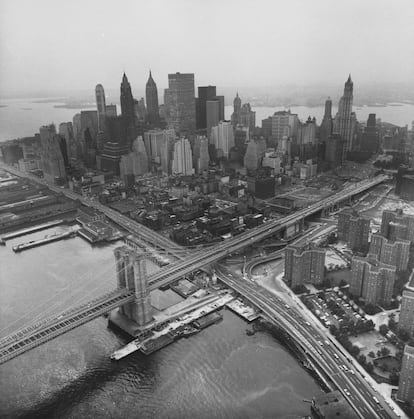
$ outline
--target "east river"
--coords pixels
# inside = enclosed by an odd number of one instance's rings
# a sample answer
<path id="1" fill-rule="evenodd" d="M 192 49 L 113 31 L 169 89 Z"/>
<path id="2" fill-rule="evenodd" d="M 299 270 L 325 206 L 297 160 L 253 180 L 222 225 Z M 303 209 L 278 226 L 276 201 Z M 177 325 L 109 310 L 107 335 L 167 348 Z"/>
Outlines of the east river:
<path id="1" fill-rule="evenodd" d="M 107 327 L 107 320 L 103 316 L 26 353 L 0 366 L 0 418 L 7 418 L 205 418 L 296 418 L 309 413 L 309 404 L 303 401 L 321 393 L 319 386 L 282 344 L 267 332 L 258 332 L 252 336 L 246 336 L 247 323 L 228 310 L 224 310 L 224 320 L 187 339 L 182 339 L 149 356 L 136 353 L 118 362 L 110 361 L 109 355 L 128 341 Z M 33 320 L 40 309 L 58 310 L 87 300 L 115 287 L 113 250 L 119 243 L 94 248 L 78 237 L 17 253 L 12 252 L 12 246 L 65 228 L 60 227 L 7 241 L 7 246 L 0 246 L 0 330 L 2 336 L 11 329 L 20 327 L 27 321 L 26 314 Z"/>

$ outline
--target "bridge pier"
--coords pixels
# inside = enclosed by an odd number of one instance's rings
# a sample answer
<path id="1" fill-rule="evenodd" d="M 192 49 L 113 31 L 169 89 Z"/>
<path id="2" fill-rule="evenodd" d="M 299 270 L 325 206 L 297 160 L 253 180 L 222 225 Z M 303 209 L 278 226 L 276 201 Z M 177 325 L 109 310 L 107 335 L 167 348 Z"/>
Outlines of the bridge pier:
<path id="1" fill-rule="evenodd" d="M 135 297 L 134 301 L 126 304 L 120 308 L 120 313 L 141 326 L 149 323 L 152 319 L 151 311 L 152 311 L 147 279 L 146 264 L 145 255 L 140 254 L 125 246 L 114 249 L 115 260 L 116 258 L 117 280 L 118 287 L 126 289 L 130 291 L 134 291 Z"/>

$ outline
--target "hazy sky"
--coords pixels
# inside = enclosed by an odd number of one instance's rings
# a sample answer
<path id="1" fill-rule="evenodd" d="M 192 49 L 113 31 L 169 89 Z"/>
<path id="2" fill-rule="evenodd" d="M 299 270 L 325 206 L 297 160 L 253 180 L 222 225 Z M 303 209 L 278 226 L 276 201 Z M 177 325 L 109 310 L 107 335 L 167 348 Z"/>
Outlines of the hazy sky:
<path id="1" fill-rule="evenodd" d="M 166 87 L 168 72 L 195 72 L 196 85 L 213 84 L 220 86 L 265 86 L 291 82 L 301 84 L 326 82 L 343 84 L 349 72 L 357 83 L 392 81 L 414 82 L 414 0 L 150 0 L 0 0 L 0 95 L 15 91 L 23 92 L 88 89 L 101 82 L 107 88 L 118 87 L 124 68 L 135 91 L 143 88 L 150 68 L 159 87 Z"/>

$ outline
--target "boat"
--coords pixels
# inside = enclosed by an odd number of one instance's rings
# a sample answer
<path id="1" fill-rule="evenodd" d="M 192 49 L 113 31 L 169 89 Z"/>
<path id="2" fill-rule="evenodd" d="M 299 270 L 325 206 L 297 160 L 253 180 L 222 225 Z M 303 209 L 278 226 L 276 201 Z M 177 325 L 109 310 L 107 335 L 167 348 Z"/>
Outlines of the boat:
<path id="1" fill-rule="evenodd" d="M 194 327 L 190 326 L 185 326 L 181 333 L 182 335 L 182 336 L 186 338 L 191 336 L 200 332 L 200 330 Z"/>

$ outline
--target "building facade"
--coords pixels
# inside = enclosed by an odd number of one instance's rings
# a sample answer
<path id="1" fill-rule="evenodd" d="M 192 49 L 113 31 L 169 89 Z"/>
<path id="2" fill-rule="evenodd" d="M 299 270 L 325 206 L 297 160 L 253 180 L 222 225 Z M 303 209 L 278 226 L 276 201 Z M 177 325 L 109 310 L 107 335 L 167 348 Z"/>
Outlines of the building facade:
<path id="1" fill-rule="evenodd" d="M 159 113 L 158 92 L 156 84 L 152 77 L 151 71 L 150 71 L 148 80 L 146 84 L 146 93 L 147 115 L 148 121 L 151 123 L 157 123 L 160 117 Z"/>
<path id="2" fill-rule="evenodd" d="M 407 240 L 399 240 L 393 241 L 389 240 L 380 234 L 378 233 L 374 233 L 371 238 L 369 253 L 375 256 L 379 261 L 396 267 L 397 271 L 404 271 L 407 269 L 409 258 L 410 242 Z"/>
<path id="3" fill-rule="evenodd" d="M 344 93 L 339 102 L 338 108 L 338 112 L 335 119 L 335 132 L 339 133 L 345 142 L 345 152 L 351 151 L 353 146 L 352 142 L 353 138 L 352 115 L 353 93 L 353 83 L 350 74 L 344 86 Z"/>
<path id="4" fill-rule="evenodd" d="M 360 252 L 367 252 L 369 245 L 370 219 L 364 217 L 360 217 L 356 212 L 345 209 L 339 213 L 338 220 L 338 239 L 347 243 L 352 250 Z"/>
<path id="5" fill-rule="evenodd" d="M 98 84 L 95 89 L 95 93 L 96 101 L 98 116 L 98 131 L 104 131 L 105 129 L 106 106 L 106 101 L 104 89 L 102 85 Z"/>
<path id="6" fill-rule="evenodd" d="M 174 147 L 172 167 L 172 173 L 179 175 L 189 176 L 194 174 L 193 164 L 192 151 L 190 143 L 187 138 L 182 138 L 175 141 Z"/>
<path id="7" fill-rule="evenodd" d="M 398 391 L 396 396 L 397 400 L 408 403 L 413 406 L 414 402 L 414 347 L 405 344 L 399 381 Z"/>
<path id="8" fill-rule="evenodd" d="M 409 333 L 410 337 L 414 337 L 414 269 L 410 276 L 408 284 L 403 291 L 402 296 L 401 306 L 398 323 L 398 329 L 403 330 Z"/>

